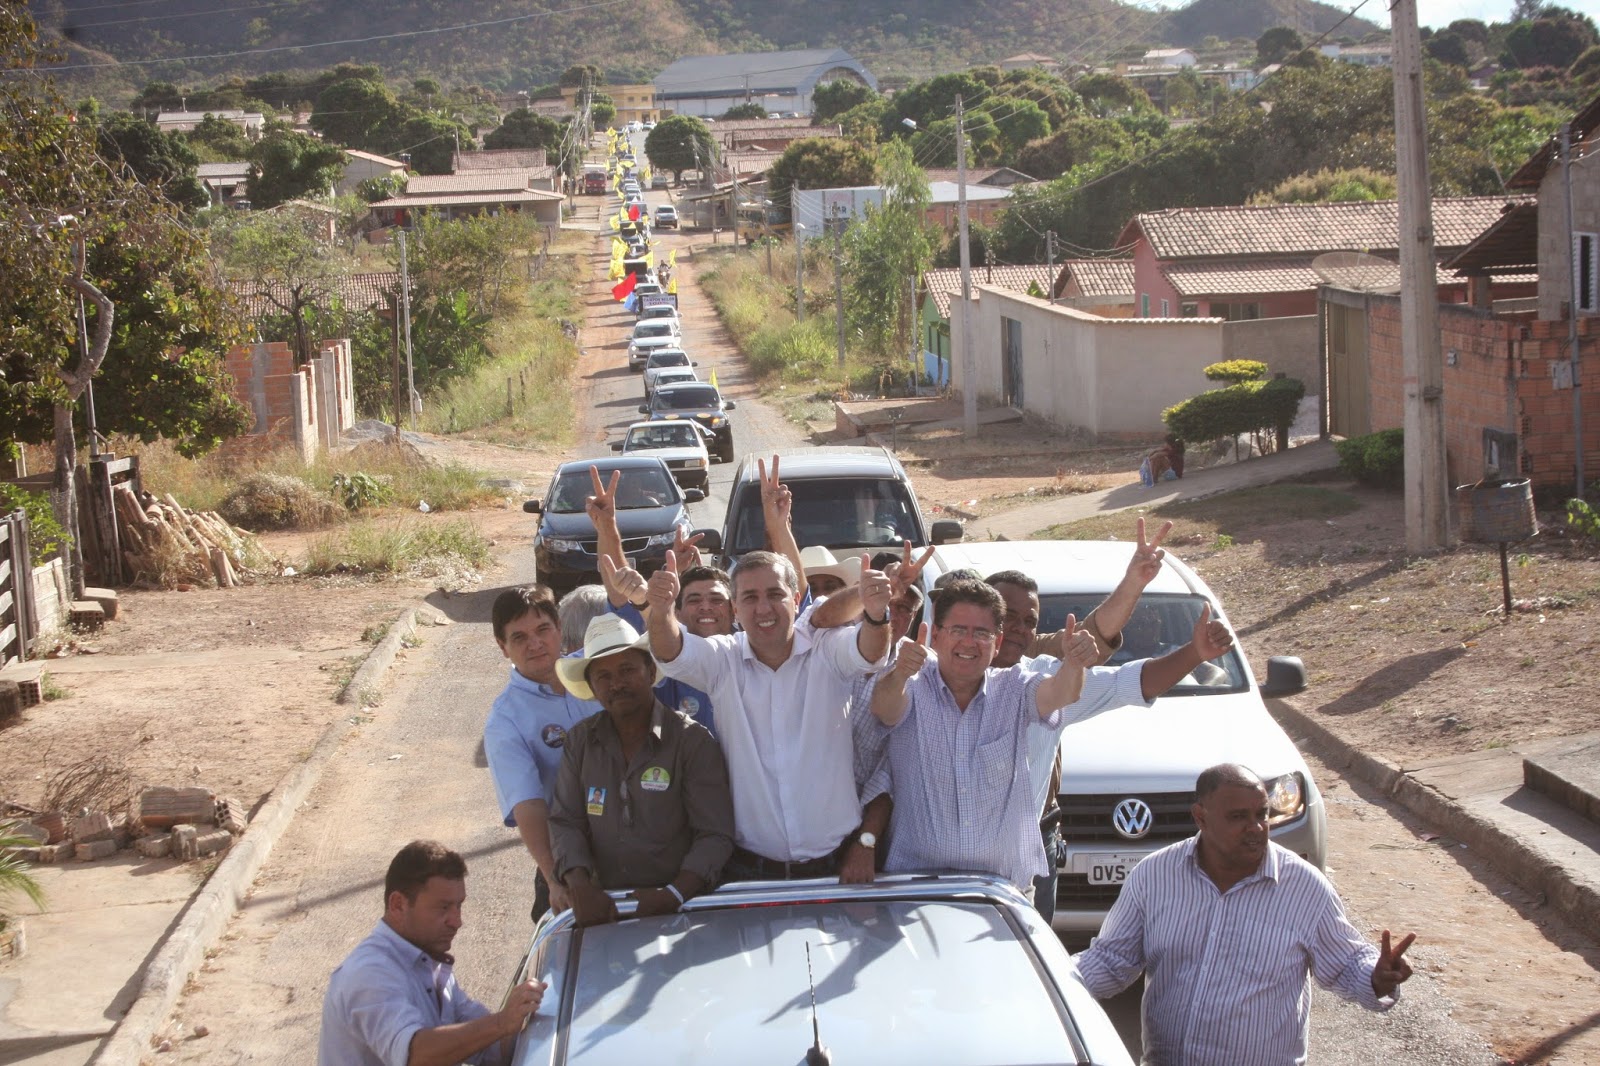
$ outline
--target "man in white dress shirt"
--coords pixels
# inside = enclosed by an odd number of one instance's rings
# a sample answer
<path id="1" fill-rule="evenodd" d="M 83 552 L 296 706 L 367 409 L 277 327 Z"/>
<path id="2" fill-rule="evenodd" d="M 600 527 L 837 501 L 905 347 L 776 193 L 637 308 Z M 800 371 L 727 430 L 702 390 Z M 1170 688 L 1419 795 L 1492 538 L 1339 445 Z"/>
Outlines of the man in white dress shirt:
<path id="1" fill-rule="evenodd" d="M 707 691 L 717 709 L 717 735 L 726 755 L 735 813 L 735 850 L 724 871 L 725 880 L 834 876 L 847 847 L 872 848 L 876 841 L 862 839 L 860 804 L 855 785 L 850 717 L 852 688 L 857 679 L 880 666 L 889 649 L 890 580 L 863 562 L 860 585 L 863 621 L 850 627 L 815 629 L 809 615 L 796 619 L 799 578 L 789 560 L 769 552 L 752 552 L 741 558 L 732 575 L 735 614 L 742 628 L 735 634 L 705 638 L 684 632 L 672 608 L 679 589 L 673 559 L 649 581 L 651 649 L 664 674 Z"/>

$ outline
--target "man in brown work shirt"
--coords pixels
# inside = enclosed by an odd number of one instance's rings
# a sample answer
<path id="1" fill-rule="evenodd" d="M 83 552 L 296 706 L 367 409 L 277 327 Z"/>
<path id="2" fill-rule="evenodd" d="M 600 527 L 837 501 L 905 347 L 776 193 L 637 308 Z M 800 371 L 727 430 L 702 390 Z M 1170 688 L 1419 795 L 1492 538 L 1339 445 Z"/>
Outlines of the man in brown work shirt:
<path id="1" fill-rule="evenodd" d="M 550 827 L 557 876 L 568 890 L 577 924 L 588 925 L 617 920 L 617 908 L 605 890 L 632 888 L 638 917 L 675 913 L 686 899 L 712 888 L 733 848 L 733 809 L 725 761 L 719 744 L 702 725 L 657 701 L 652 690 L 657 672 L 647 641 L 617 615 L 603 615 L 589 624 L 582 658 L 560 659 L 556 668 L 569 692 L 598 701 L 604 710 L 569 730 L 553 799 Z"/>

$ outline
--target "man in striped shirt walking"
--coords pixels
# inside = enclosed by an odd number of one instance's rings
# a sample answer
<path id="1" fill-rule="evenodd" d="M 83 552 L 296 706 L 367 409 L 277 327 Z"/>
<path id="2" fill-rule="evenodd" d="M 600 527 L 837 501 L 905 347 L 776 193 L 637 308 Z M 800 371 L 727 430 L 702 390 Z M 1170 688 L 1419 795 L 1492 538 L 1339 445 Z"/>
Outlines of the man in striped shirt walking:
<path id="1" fill-rule="evenodd" d="M 1269 840 L 1267 794 L 1258 776 L 1242 766 L 1223 763 L 1200 773 L 1192 812 L 1200 833 L 1149 855 L 1133 869 L 1090 948 L 1075 957 L 1074 965 L 1090 993 L 1101 999 L 1120 993 L 1144 972 L 1147 982 L 1142 1005 L 1143 1062 L 1152 1066 L 1276 1066 L 1306 1063 L 1312 976 L 1328 990 L 1372 1010 L 1389 1010 L 1411 969 L 1403 957 L 1415 934 L 1391 945 L 1390 932 L 1383 931 L 1381 950 L 1370 945 L 1348 921 L 1336 891 L 1316 867 Z"/>

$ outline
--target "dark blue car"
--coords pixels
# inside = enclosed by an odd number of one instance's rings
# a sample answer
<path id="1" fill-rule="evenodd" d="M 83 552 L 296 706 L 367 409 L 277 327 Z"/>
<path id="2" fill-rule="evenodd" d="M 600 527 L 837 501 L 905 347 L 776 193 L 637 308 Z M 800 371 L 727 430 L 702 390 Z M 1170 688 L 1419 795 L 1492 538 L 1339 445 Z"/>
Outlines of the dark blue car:
<path id="1" fill-rule="evenodd" d="M 680 489 L 663 460 L 656 456 L 627 456 L 567 462 L 558 468 L 543 499 L 526 501 L 524 511 L 541 516 L 535 539 L 537 580 L 561 595 L 580 584 L 600 582 L 596 549 L 597 533 L 585 510 L 585 501 L 594 492 L 590 468 L 598 470 L 603 484 L 609 484 L 613 471 L 622 471 L 617 491 L 617 523 L 629 565 L 647 575 L 660 568 L 679 528 L 688 533 L 691 525 L 685 505 L 705 498 L 701 489 Z"/>

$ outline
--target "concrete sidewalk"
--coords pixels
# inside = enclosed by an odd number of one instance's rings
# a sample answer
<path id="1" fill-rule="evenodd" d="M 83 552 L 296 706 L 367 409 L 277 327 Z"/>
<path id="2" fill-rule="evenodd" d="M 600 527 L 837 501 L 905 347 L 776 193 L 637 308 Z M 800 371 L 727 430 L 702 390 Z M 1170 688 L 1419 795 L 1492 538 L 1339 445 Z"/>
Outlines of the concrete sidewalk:
<path id="1" fill-rule="evenodd" d="M 1246 461 L 1191 471 L 1185 478 L 1148 488 L 1137 483 L 1085 494 L 1053 498 L 968 523 L 970 538 L 976 540 L 1025 539 L 1049 526 L 1136 507 L 1152 507 L 1171 502 L 1215 495 L 1224 492 L 1279 482 L 1338 468 L 1338 458 L 1330 440 L 1319 440 L 1284 451 Z"/>

